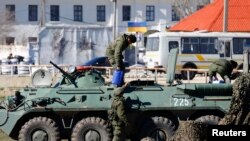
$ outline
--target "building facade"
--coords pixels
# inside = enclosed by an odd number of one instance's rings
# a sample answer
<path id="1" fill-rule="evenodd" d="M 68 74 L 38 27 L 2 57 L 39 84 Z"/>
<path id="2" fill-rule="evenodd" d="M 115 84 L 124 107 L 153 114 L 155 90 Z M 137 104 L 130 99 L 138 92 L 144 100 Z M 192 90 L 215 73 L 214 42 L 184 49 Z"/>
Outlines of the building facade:
<path id="1" fill-rule="evenodd" d="M 141 22 L 146 23 L 147 30 L 155 29 L 158 30 L 165 30 L 165 28 L 172 25 L 180 20 L 174 5 L 174 0 L 0 0 L 0 29 L 4 29 L 0 34 L 1 57 L 7 57 L 9 53 L 12 53 L 22 55 L 29 56 L 29 52 L 27 52 L 27 45 L 31 42 L 39 42 L 39 33 L 45 28 L 49 26 L 58 27 L 62 28 L 63 26 L 80 28 L 95 27 L 99 29 L 102 28 L 111 28 L 113 32 L 112 37 L 115 37 L 122 33 L 128 33 L 128 22 L 141 23 Z"/>

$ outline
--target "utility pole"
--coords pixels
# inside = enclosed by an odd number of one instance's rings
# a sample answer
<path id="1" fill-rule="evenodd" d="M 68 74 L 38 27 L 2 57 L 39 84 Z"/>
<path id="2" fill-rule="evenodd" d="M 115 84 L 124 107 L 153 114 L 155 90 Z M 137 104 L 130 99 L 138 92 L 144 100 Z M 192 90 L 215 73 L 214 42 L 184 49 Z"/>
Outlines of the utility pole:
<path id="1" fill-rule="evenodd" d="M 227 32 L 228 30 L 228 0 L 224 0 L 224 12 L 223 25 L 223 32 Z"/>
<path id="2" fill-rule="evenodd" d="M 41 10 L 40 8 L 41 13 L 40 24 L 41 27 L 44 27 L 46 22 L 45 13 L 45 0 L 41 0 Z"/>
<path id="3" fill-rule="evenodd" d="M 141 38 L 141 33 L 137 32 L 136 33 L 136 38 L 137 38 L 135 50 L 135 64 L 138 64 L 138 55 L 137 57 L 138 53 L 138 47 L 139 49 L 138 45 L 139 46 L 138 42 L 142 40 L 140 40 Z"/>
<path id="4" fill-rule="evenodd" d="M 117 15 L 116 17 L 117 11 L 117 0 L 111 0 L 112 3 L 113 1 L 113 16 L 114 14 L 113 21 L 113 30 L 112 28 L 113 32 L 113 38 L 115 41 L 116 37 L 116 29 L 117 31 L 116 26 L 116 19 Z"/>
<path id="5" fill-rule="evenodd" d="M 243 65 L 243 71 L 244 73 L 248 73 L 249 71 L 249 54 L 250 50 L 248 49 L 244 49 L 243 56 L 243 62 L 244 60 Z"/>

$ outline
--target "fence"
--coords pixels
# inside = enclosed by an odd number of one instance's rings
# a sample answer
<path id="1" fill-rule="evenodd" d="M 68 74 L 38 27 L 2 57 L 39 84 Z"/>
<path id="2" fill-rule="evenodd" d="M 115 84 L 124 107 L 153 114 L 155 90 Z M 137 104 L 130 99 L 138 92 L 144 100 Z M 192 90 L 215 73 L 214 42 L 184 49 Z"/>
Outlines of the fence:
<path id="1" fill-rule="evenodd" d="M 19 64 L 16 64 L 12 65 L 0 65 L 0 74 L 2 75 L 19 76 L 31 76 L 35 71 L 39 69 L 43 69 L 47 70 L 51 72 L 53 76 L 57 73 L 60 72 L 55 68 L 53 67 L 55 66 L 49 65 L 25 65 Z M 68 70 L 69 65 L 59 65 L 60 67 L 66 71 Z"/>
<path id="2" fill-rule="evenodd" d="M 51 72 L 52 76 L 56 76 L 55 75 L 60 72 L 54 66 L 50 65 L 31 65 L 14 64 L 10 65 L 0 65 L 0 73 L 1 75 L 20 76 L 32 76 L 32 73 L 39 69 L 43 69 L 47 70 Z M 141 75 L 145 75 L 143 76 L 147 79 L 152 79 L 156 82 L 158 82 L 158 79 L 165 79 L 165 74 L 160 74 L 157 72 L 162 72 L 166 70 L 163 68 L 152 68 L 138 67 L 134 67 L 132 68 L 125 68 L 131 71 L 129 72 L 133 71 L 133 75 L 132 73 L 133 78 L 137 79 L 141 79 Z M 190 83 L 190 73 L 191 71 L 195 71 L 201 73 L 205 75 L 205 83 L 207 83 L 207 75 L 208 69 L 181 69 L 178 71 L 187 71 L 187 75 L 188 77 L 187 82 Z M 108 78 L 111 78 L 112 74 L 112 67 L 99 67 L 93 66 L 90 68 L 102 70 L 106 70 L 107 73 L 102 75 L 104 75 Z M 63 70 L 67 71 L 70 65 L 59 65 Z M 234 70 L 234 72 L 242 72 L 242 70 Z M 153 71 L 154 73 L 150 75 L 149 76 L 148 72 Z M 131 77 L 131 75 L 125 75 L 125 77 Z"/>

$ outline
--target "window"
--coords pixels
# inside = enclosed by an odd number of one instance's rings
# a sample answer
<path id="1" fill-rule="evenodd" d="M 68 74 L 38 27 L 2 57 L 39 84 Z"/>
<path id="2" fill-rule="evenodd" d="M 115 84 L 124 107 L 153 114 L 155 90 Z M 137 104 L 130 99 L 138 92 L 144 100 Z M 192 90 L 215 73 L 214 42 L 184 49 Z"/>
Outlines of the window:
<path id="1" fill-rule="evenodd" d="M 105 6 L 103 5 L 98 5 L 97 8 L 97 21 L 100 22 L 104 22 L 105 20 Z"/>
<path id="2" fill-rule="evenodd" d="M 250 39 L 249 38 L 245 38 L 247 39 L 244 39 L 244 45 L 243 43 L 244 47 L 243 45 L 244 48 L 249 48 L 250 46 Z"/>
<path id="3" fill-rule="evenodd" d="M 216 48 L 216 44 L 217 46 L 218 39 L 213 37 L 185 37 L 183 38 L 182 39 L 182 47 L 181 52 L 183 53 L 194 54 L 198 53 L 207 54 L 218 54 L 218 50 Z"/>
<path id="4" fill-rule="evenodd" d="M 15 40 L 15 38 L 13 37 L 6 37 L 6 45 L 13 45 Z"/>
<path id="5" fill-rule="evenodd" d="M 6 5 L 6 14 L 5 12 L 6 20 L 9 21 L 15 21 L 15 5 Z"/>
<path id="6" fill-rule="evenodd" d="M 172 6 L 172 21 L 179 21 L 180 20 L 180 16 L 178 12 L 178 10 L 176 6 Z"/>
<path id="7" fill-rule="evenodd" d="M 146 21 L 154 21 L 155 19 L 155 7 L 153 6 L 146 6 Z"/>
<path id="8" fill-rule="evenodd" d="M 123 9 L 123 14 L 122 12 L 123 16 L 123 21 L 130 21 L 131 15 L 131 7 L 129 6 L 123 6 L 122 11 Z"/>
<path id="9" fill-rule="evenodd" d="M 37 42 L 37 37 L 28 37 L 28 42 Z"/>
<path id="10" fill-rule="evenodd" d="M 204 37 L 200 38 L 200 46 L 199 44 L 200 49 L 200 53 L 205 54 L 218 54 L 218 50 L 216 48 L 217 38 L 207 37 Z"/>
<path id="11" fill-rule="evenodd" d="M 83 10 L 81 5 L 74 5 L 74 21 L 83 21 L 83 17 L 82 19 L 83 14 Z"/>
<path id="12" fill-rule="evenodd" d="M 186 38 L 187 37 L 183 38 L 182 39 L 182 50 L 181 48 L 182 53 L 188 53 L 192 54 L 199 53 L 199 39 L 196 37 L 190 37 Z"/>
<path id="13" fill-rule="evenodd" d="M 59 5 L 51 5 L 50 8 L 50 17 L 51 21 L 59 21 L 59 15 L 60 17 L 59 12 Z"/>
<path id="14" fill-rule="evenodd" d="M 233 54 L 242 54 L 243 53 L 243 49 L 246 48 L 250 48 L 250 38 L 233 38 Z"/>
<path id="15" fill-rule="evenodd" d="M 38 6 L 36 5 L 29 5 L 29 21 L 37 21 L 38 19 Z"/>
<path id="16" fill-rule="evenodd" d="M 169 41 L 169 53 L 170 51 L 170 50 L 174 48 L 178 48 L 179 44 L 179 42 L 177 41 Z"/>
<path id="17" fill-rule="evenodd" d="M 159 37 L 150 37 L 152 38 L 147 38 L 146 47 L 146 51 L 158 51 L 159 49 Z"/>

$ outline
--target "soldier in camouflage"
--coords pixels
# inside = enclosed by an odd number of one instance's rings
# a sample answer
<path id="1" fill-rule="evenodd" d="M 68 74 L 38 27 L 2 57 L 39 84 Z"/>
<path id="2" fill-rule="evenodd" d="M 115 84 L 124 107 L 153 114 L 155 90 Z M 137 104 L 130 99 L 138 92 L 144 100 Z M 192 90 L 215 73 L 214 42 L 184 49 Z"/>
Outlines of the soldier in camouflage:
<path id="1" fill-rule="evenodd" d="M 226 83 L 230 83 L 230 80 L 231 74 L 233 70 L 233 69 L 237 67 L 237 62 L 236 62 L 232 60 L 229 61 L 225 59 L 221 59 L 214 61 L 209 67 L 208 76 L 209 74 L 209 83 L 212 83 L 213 79 L 214 76 L 215 80 L 218 80 L 217 76 L 216 78 L 216 73 L 219 73 L 221 77 L 222 77 L 225 82 Z"/>
<path id="2" fill-rule="evenodd" d="M 127 82 L 126 84 L 121 87 L 119 87 L 114 91 L 114 95 L 113 100 L 111 106 L 111 111 L 113 111 L 108 113 L 113 115 L 108 115 L 112 117 L 110 120 L 113 128 L 113 137 L 112 141 L 125 141 L 126 137 L 125 136 L 124 130 L 127 125 L 128 127 L 128 121 L 125 109 L 125 100 L 123 96 L 124 89 L 125 89 L 128 84 Z"/>
<path id="3" fill-rule="evenodd" d="M 108 58 L 110 63 L 114 69 L 119 70 L 125 71 L 125 65 L 123 61 L 124 57 L 123 58 L 122 52 L 130 46 L 128 45 L 132 45 L 131 44 L 136 42 L 136 38 L 135 35 L 129 35 L 123 34 L 123 35 L 119 37 L 112 43 L 107 47 L 106 51 L 106 55 Z"/>
<path id="4" fill-rule="evenodd" d="M 114 42 L 109 45 L 106 50 L 106 55 L 108 58 L 111 64 L 114 68 L 114 69 L 118 69 L 121 70 L 125 69 L 125 65 L 124 65 L 122 52 L 129 47 L 129 45 L 136 42 L 136 38 L 135 35 L 129 35 L 123 34 L 122 36 L 117 38 Z"/>

